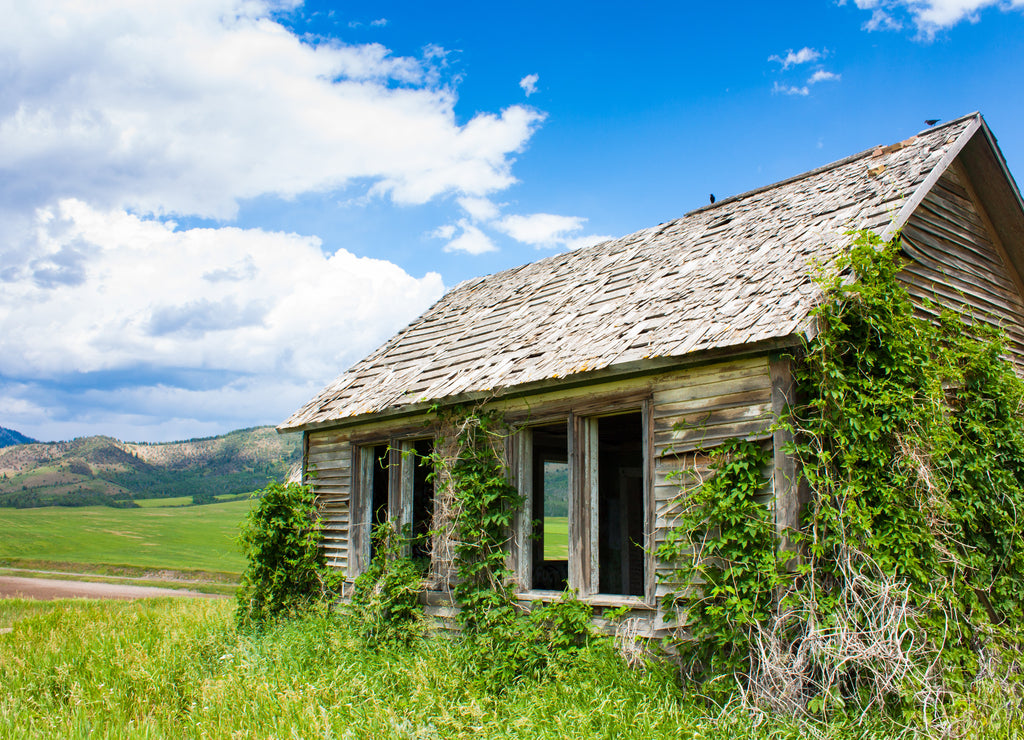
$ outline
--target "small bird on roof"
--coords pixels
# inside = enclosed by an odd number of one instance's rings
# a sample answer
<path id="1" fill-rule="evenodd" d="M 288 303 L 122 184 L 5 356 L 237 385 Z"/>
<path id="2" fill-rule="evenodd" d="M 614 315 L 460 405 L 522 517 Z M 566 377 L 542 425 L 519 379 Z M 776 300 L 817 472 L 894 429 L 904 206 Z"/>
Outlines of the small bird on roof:
<path id="1" fill-rule="evenodd" d="M 941 119 L 927 119 L 923 122 L 925 122 L 927 126 L 931 127 L 938 123 Z"/>
<path id="2" fill-rule="evenodd" d="M 709 197 L 710 199 L 710 203 L 713 204 L 715 203 L 715 196 L 712 192 Z"/>

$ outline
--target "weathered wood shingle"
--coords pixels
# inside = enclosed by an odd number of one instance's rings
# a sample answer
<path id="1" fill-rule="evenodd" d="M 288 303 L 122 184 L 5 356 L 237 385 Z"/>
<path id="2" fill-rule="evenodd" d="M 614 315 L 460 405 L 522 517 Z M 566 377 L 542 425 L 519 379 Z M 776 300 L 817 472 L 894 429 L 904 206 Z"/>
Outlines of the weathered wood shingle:
<path id="1" fill-rule="evenodd" d="M 502 390 L 533 383 L 610 369 L 655 358 L 668 358 L 800 336 L 818 292 L 813 279 L 816 263 L 827 263 L 851 240 L 850 230 L 891 231 L 929 176 L 947 164 L 982 123 L 975 114 L 926 131 L 900 144 L 875 148 L 795 178 L 699 209 L 676 220 L 582 250 L 555 255 L 537 262 L 459 284 L 390 341 L 339 377 L 282 425 L 281 429 L 315 428 L 361 416 L 392 412 L 408 406 Z"/>

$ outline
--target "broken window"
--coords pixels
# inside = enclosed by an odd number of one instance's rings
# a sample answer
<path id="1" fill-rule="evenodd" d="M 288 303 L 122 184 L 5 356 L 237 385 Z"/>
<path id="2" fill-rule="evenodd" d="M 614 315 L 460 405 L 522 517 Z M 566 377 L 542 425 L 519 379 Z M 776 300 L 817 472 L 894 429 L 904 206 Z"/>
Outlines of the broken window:
<path id="1" fill-rule="evenodd" d="M 410 554 L 414 557 L 430 557 L 429 535 L 433 513 L 434 487 L 429 477 L 433 443 L 432 439 L 404 440 L 393 439 L 388 443 L 379 443 L 359 446 L 359 495 L 352 508 L 356 524 L 353 530 L 352 545 L 356 555 L 354 572 L 357 576 L 376 555 L 377 546 L 370 534 L 380 525 L 389 521 L 411 538 Z"/>
<path id="2" fill-rule="evenodd" d="M 645 587 L 644 521 L 643 448 L 642 417 L 640 412 L 597 418 L 598 489 L 597 494 L 598 524 L 597 536 L 599 593 L 643 596 Z"/>
<path id="3" fill-rule="evenodd" d="M 378 445 L 365 448 L 370 455 L 369 478 L 367 487 L 371 500 L 370 522 L 371 532 L 388 520 L 389 500 L 389 463 L 390 449 L 388 445 Z M 376 546 L 371 537 L 370 546 L 370 560 L 376 555 Z"/>
<path id="4" fill-rule="evenodd" d="M 403 485 L 403 512 L 409 517 L 403 521 L 409 525 L 409 533 L 412 538 L 411 556 L 421 558 L 430 558 L 430 532 L 432 524 L 434 497 L 434 488 L 430 473 L 432 469 L 430 461 L 433 453 L 433 442 L 429 438 L 403 443 L 403 463 L 409 471 L 403 478 L 403 484 L 408 479 L 408 490 Z"/>
<path id="5" fill-rule="evenodd" d="M 520 549 L 520 578 L 533 590 L 562 590 L 570 586 L 584 595 L 645 596 L 648 584 L 645 477 L 645 414 L 639 410 L 605 416 L 571 417 L 559 422 L 529 427 L 522 432 L 520 480 L 528 502 L 524 525 L 519 531 L 524 544 Z"/>
<path id="6" fill-rule="evenodd" d="M 532 589 L 561 591 L 568 587 L 568 532 L 569 480 L 567 423 L 562 423 L 531 428 L 532 448 L 532 505 L 533 519 L 531 553 Z"/>

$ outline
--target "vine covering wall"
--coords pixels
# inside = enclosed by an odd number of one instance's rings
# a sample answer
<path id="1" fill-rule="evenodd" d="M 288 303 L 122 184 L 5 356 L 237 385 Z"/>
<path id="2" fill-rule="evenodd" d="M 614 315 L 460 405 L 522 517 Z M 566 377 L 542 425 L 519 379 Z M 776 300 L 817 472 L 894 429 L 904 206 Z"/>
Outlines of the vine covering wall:
<path id="1" fill-rule="evenodd" d="M 884 245 L 871 233 L 861 233 L 834 272 L 820 278 L 825 298 L 815 313 L 819 331 L 796 362 L 797 403 L 780 422 L 796 437 L 792 451 L 813 494 L 798 533 L 799 563 L 787 568 L 768 544 L 770 511 L 753 503 L 755 450 L 736 445 L 720 450 L 715 478 L 688 494 L 691 503 L 660 555 L 677 561 L 692 585 L 673 593 L 669 605 L 680 613 L 680 644 L 694 656 L 687 669 L 692 679 L 707 681 L 731 672 L 760 702 L 789 710 L 838 711 L 851 705 L 938 706 L 949 691 L 968 688 L 1015 655 L 1024 603 L 1024 387 L 1007 360 L 1001 331 L 978 318 L 934 311 L 935 321 L 918 312 L 899 279 L 902 263 L 898 241 Z"/>

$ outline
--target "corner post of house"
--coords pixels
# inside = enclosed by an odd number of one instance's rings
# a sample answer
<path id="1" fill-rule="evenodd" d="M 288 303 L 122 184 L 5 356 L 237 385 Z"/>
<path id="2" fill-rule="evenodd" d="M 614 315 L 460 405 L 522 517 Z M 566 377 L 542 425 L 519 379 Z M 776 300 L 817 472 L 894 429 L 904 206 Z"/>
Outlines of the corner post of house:
<path id="1" fill-rule="evenodd" d="M 796 551 L 796 545 L 791 536 L 799 527 L 800 506 L 801 502 L 799 476 L 795 457 L 786 450 L 794 441 L 792 432 L 776 423 L 772 436 L 773 447 L 772 482 L 774 497 L 774 517 L 779 551 Z M 771 381 L 772 415 L 775 422 L 794 404 L 795 394 L 792 373 L 792 355 L 774 354 L 769 359 L 769 369 Z"/>
<path id="2" fill-rule="evenodd" d="M 300 471 L 300 485 L 308 485 L 308 471 L 309 449 L 309 434 L 308 430 L 303 430 L 301 440 L 302 455 Z"/>

